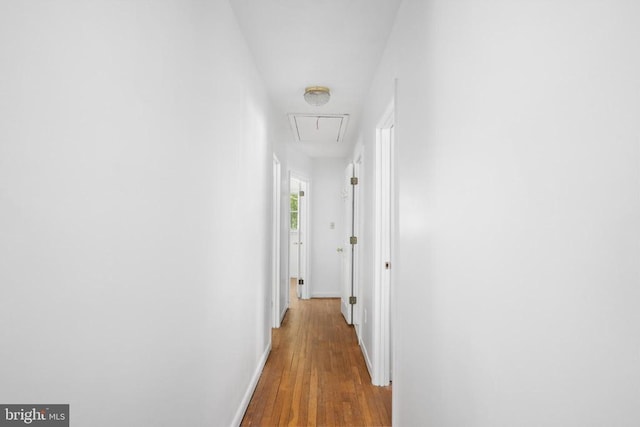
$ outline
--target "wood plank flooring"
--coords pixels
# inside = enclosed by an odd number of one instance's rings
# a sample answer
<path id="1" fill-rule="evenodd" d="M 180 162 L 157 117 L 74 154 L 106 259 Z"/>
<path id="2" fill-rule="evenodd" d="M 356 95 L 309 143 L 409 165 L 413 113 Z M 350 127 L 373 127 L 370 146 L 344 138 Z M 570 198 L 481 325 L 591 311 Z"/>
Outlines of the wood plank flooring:
<path id="1" fill-rule="evenodd" d="M 294 284 L 292 290 L 290 307 L 281 328 L 273 330 L 272 350 L 242 423 L 245 426 L 391 426 L 391 387 L 376 387 L 372 385 L 353 327 L 348 326 L 340 314 L 340 299 L 325 299 L 297 300 Z"/>

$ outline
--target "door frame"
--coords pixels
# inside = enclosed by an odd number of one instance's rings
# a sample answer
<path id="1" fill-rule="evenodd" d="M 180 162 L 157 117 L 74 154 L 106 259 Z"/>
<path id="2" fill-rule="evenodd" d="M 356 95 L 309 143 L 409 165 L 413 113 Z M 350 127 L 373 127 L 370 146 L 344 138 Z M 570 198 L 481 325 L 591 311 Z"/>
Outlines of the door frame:
<path id="1" fill-rule="evenodd" d="M 280 256 L 281 242 L 281 164 L 277 156 L 273 154 L 272 189 L 272 328 L 279 328 L 281 324 L 280 305 L 280 290 L 281 260 Z"/>
<path id="2" fill-rule="evenodd" d="M 298 259 L 299 263 L 298 274 L 299 279 L 302 271 L 304 284 L 300 290 L 300 295 L 302 299 L 309 299 L 311 295 L 310 289 L 311 283 L 310 276 L 309 249 L 311 244 L 311 240 L 309 231 L 310 217 L 311 180 L 304 174 L 293 170 L 289 170 L 288 187 L 288 194 L 291 194 L 291 179 L 299 180 L 305 194 L 306 195 L 298 200 L 298 210 L 299 214 L 298 223 L 298 236 L 304 235 L 304 245 L 298 245 L 299 254 Z M 290 253 L 291 242 L 289 242 L 288 249 L 288 271 L 290 271 L 291 254 Z M 290 210 L 288 210 L 288 224 L 290 224 Z"/>
<path id="3" fill-rule="evenodd" d="M 342 233 L 341 282 L 342 287 L 341 292 L 341 312 L 347 324 L 354 325 L 354 305 L 350 303 L 350 297 L 356 296 L 354 286 L 354 255 L 357 245 L 353 245 L 350 241 L 350 236 L 357 236 L 354 232 L 354 201 L 353 196 L 355 191 L 355 187 L 351 181 L 354 176 L 354 166 L 351 161 L 346 165 L 343 177 L 342 210 L 344 225 Z"/>
<path id="4" fill-rule="evenodd" d="M 383 386 L 389 385 L 391 379 L 392 349 L 391 343 L 392 333 L 391 329 L 393 288 L 393 270 L 395 266 L 395 235 L 396 201 L 395 154 L 396 146 L 394 137 L 396 118 L 394 97 L 382 116 L 376 128 L 375 155 L 374 208 L 375 215 L 374 226 L 374 290 L 373 294 L 375 313 L 373 321 L 375 366 L 372 380 L 374 385 Z M 388 269 L 385 263 L 390 263 Z"/>
<path id="5" fill-rule="evenodd" d="M 362 237 L 361 191 L 362 185 L 360 181 L 364 175 L 363 166 L 363 154 L 361 146 L 355 156 L 353 163 L 353 174 L 360 182 L 354 187 L 353 198 L 353 231 L 355 236 Z M 356 298 L 357 303 L 355 304 L 352 316 L 352 320 L 359 342 L 361 341 L 362 311 L 362 301 L 360 289 L 360 267 L 361 245 L 355 245 L 354 249 L 352 266 L 353 270 L 353 294 Z"/>

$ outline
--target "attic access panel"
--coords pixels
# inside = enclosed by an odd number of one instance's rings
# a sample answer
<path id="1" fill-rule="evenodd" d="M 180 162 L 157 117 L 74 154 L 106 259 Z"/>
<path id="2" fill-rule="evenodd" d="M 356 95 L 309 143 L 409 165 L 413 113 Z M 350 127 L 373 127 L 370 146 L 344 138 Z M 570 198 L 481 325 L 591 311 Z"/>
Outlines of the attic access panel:
<path id="1" fill-rule="evenodd" d="M 345 133 L 349 115 L 345 114 L 324 114 L 320 115 L 308 114 L 290 114 L 289 118 L 294 136 L 297 142 L 341 142 Z"/>

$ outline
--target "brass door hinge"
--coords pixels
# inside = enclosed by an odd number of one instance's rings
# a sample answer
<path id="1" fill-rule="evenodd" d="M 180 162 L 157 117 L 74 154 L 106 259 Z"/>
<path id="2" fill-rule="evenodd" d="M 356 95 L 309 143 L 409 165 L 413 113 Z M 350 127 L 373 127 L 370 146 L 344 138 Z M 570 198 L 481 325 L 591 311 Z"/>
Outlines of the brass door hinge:
<path id="1" fill-rule="evenodd" d="M 353 245 L 357 244 L 358 242 L 357 237 L 355 236 L 351 236 L 350 239 L 350 244 Z"/>
<path id="2" fill-rule="evenodd" d="M 351 177 L 350 181 L 351 185 L 358 185 L 359 182 L 358 177 Z"/>
<path id="3" fill-rule="evenodd" d="M 351 305 L 355 305 L 357 302 L 357 297 L 353 296 L 350 296 L 349 299 L 349 304 Z"/>

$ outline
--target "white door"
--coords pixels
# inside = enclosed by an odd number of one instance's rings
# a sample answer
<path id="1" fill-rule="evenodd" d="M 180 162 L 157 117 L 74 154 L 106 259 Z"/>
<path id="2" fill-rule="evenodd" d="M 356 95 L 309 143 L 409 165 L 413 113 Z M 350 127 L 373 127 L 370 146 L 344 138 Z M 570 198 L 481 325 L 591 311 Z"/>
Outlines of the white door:
<path id="1" fill-rule="evenodd" d="M 299 179 L 298 206 L 298 231 L 297 235 L 298 239 L 298 298 L 310 299 L 308 261 L 308 227 L 309 221 L 308 217 L 309 195 L 309 183 L 303 179 Z"/>
<path id="2" fill-rule="evenodd" d="M 300 181 L 292 176 L 290 176 L 289 183 L 289 276 L 291 281 L 296 284 L 296 293 L 298 298 L 300 298 L 300 286 L 298 286 L 300 278 L 300 218 Z"/>
<path id="3" fill-rule="evenodd" d="M 351 241 L 351 237 L 354 236 L 354 200 L 353 195 L 354 190 L 351 179 L 354 175 L 354 165 L 351 163 L 346 166 L 342 193 L 343 199 L 344 225 L 342 253 L 342 287 L 341 310 L 345 319 L 348 324 L 353 324 L 353 306 L 351 299 L 354 295 L 354 272 L 353 263 L 354 259 L 353 255 L 354 247 Z"/>
<path id="4" fill-rule="evenodd" d="M 298 230 L 290 230 L 289 234 L 290 248 L 289 250 L 290 256 L 289 278 L 297 280 L 298 276 L 299 263 L 298 261 L 299 257 L 298 252 L 298 248 L 299 244 L 298 239 Z"/>
<path id="5" fill-rule="evenodd" d="M 299 194 L 299 181 L 290 175 L 289 180 L 289 248 L 288 267 L 290 280 L 297 284 L 299 277 Z M 299 288 L 296 284 L 296 289 L 300 298 Z M 288 290 L 286 294 L 290 294 Z"/>
<path id="6" fill-rule="evenodd" d="M 308 253 L 308 249 L 309 201 L 309 190 L 310 184 L 307 179 L 299 175 L 290 172 L 290 221 L 289 244 L 289 275 L 296 285 L 296 293 L 298 298 L 306 299 L 310 298 L 309 284 Z"/>
<path id="7" fill-rule="evenodd" d="M 359 237 L 361 234 L 361 224 L 360 197 L 360 182 L 355 185 L 352 184 L 352 235 Z M 352 295 L 358 298 L 360 294 L 359 287 L 360 279 L 359 274 L 360 260 L 360 251 L 361 245 L 359 243 L 353 246 L 351 267 L 352 265 Z M 355 327 L 356 333 L 360 340 L 360 325 L 362 322 L 361 304 L 353 304 L 352 323 Z M 353 177 L 357 182 L 363 174 L 362 155 L 353 163 Z"/>

